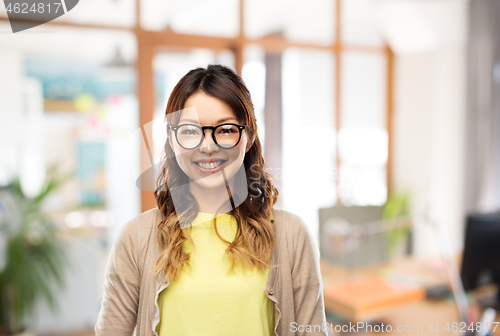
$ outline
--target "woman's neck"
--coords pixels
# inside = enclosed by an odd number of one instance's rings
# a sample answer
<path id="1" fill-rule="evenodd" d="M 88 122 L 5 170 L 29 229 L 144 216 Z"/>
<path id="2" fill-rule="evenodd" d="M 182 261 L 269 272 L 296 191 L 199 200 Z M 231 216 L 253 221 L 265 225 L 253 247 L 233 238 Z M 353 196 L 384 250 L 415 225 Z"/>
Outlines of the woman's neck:
<path id="1" fill-rule="evenodd" d="M 229 195 L 225 185 L 219 187 L 213 188 L 206 188 L 202 187 L 195 183 L 190 183 L 190 191 L 197 201 L 199 206 L 199 212 L 205 213 L 214 214 L 218 211 L 219 214 L 226 213 L 232 210 L 231 204 L 229 200 Z"/>

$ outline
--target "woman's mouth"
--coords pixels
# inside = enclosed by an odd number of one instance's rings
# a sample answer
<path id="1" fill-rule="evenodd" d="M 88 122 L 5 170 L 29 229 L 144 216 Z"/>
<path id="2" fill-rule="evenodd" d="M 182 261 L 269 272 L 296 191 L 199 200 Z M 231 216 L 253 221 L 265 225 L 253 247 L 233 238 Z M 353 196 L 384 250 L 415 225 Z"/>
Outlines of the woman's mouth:
<path id="1" fill-rule="evenodd" d="M 209 163 L 197 162 L 193 162 L 193 163 L 197 170 L 201 173 L 207 174 L 208 173 L 215 173 L 219 171 L 225 166 L 226 160 L 219 160 Z"/>

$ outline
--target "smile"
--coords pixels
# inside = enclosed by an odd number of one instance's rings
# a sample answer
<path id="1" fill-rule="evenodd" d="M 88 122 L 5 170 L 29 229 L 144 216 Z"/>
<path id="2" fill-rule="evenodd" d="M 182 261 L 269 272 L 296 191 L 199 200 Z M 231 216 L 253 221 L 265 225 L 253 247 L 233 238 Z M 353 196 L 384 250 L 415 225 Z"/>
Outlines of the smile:
<path id="1" fill-rule="evenodd" d="M 196 162 L 194 163 L 206 169 L 212 169 L 216 167 L 217 167 L 225 162 L 226 161 L 219 161 L 211 163 L 206 163 Z"/>
<path id="2" fill-rule="evenodd" d="M 225 160 L 219 160 L 217 161 L 208 163 L 200 162 L 193 162 L 193 163 L 199 172 L 204 173 L 214 173 L 220 171 L 227 161 Z"/>

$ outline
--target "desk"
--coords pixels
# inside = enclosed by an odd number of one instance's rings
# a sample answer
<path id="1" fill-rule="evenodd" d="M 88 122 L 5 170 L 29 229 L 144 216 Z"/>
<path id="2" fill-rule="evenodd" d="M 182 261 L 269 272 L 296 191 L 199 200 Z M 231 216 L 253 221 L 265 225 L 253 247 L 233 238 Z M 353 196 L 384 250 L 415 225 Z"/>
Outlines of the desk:
<path id="1" fill-rule="evenodd" d="M 418 331 L 417 327 L 398 333 L 406 336 L 421 335 L 455 335 L 457 334 L 443 329 L 449 321 L 450 329 L 453 322 L 460 323 L 457 306 L 452 298 L 433 301 L 425 299 L 371 312 L 354 319 L 347 319 L 354 323 L 359 321 L 378 320 L 383 321 L 385 325 L 390 324 L 393 330 L 399 325 L 404 326 L 422 326 L 422 330 Z M 377 265 L 364 266 L 352 269 L 332 264 L 322 259 L 320 263 L 324 288 L 333 283 L 359 279 L 371 276 L 379 275 L 382 270 L 389 270 L 415 277 L 424 286 L 428 286 L 446 283 L 446 274 L 444 270 L 439 271 L 439 261 L 424 259 L 405 258 L 398 260 Z M 471 292 L 472 298 L 492 294 L 496 289 L 494 285 Z M 332 306 L 325 296 L 325 307 L 328 313 L 332 311 Z M 437 324 L 438 328 L 437 332 L 428 332 L 429 323 L 433 326 Z M 492 335 L 500 335 L 500 324 Z M 380 336 L 381 332 L 365 333 L 366 335 L 375 334 Z M 500 313 L 496 321 L 500 322 Z M 457 265 L 460 260 L 457 256 Z"/>

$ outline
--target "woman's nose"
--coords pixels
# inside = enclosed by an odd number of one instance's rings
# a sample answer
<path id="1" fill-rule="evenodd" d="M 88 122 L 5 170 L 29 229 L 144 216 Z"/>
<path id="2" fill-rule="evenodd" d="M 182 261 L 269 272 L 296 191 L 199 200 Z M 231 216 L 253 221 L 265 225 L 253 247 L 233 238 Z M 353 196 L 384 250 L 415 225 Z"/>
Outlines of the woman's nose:
<path id="1" fill-rule="evenodd" d="M 200 146 L 200 151 L 202 151 L 208 154 L 211 154 L 213 150 L 214 151 L 218 151 L 219 148 L 218 148 L 217 144 L 213 141 L 211 132 L 213 132 L 209 129 L 205 129 L 205 135 L 201 145 Z"/>

